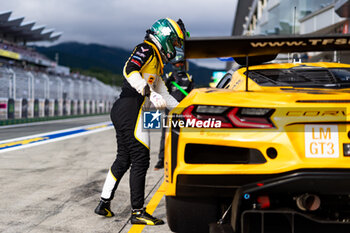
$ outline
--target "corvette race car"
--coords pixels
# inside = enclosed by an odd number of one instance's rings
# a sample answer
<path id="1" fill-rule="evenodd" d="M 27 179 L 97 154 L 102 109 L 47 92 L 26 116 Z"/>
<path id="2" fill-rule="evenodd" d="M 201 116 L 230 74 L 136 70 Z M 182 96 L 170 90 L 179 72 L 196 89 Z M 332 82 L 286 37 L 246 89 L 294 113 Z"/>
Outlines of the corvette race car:
<path id="1" fill-rule="evenodd" d="M 350 50 L 350 35 L 336 35 L 332 36 L 257 37 L 191 38 L 185 41 L 185 58 L 233 57 L 243 65 L 238 68 L 230 71 L 225 75 L 216 88 L 205 88 L 193 90 L 170 114 L 170 127 L 166 137 L 165 156 L 166 205 L 169 228 L 175 232 L 302 232 L 350 232 L 350 64 L 320 62 L 316 63 L 266 63 L 280 53 L 315 51 Z"/>

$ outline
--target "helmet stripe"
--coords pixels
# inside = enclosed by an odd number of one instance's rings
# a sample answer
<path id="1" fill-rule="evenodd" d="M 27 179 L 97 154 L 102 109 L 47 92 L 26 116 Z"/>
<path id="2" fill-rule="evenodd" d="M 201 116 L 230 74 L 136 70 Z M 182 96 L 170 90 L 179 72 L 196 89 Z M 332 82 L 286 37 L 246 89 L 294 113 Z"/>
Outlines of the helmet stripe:
<path id="1" fill-rule="evenodd" d="M 184 39 L 183 33 L 181 29 L 177 23 L 173 20 L 169 18 L 166 18 L 171 24 L 175 30 L 180 39 Z"/>

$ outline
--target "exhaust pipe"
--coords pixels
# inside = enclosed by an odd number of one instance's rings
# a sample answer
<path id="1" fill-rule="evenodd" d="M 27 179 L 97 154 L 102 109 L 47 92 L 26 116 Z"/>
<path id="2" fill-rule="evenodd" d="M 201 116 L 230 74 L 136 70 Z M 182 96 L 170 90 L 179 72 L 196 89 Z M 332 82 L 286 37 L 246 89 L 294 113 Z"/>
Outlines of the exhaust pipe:
<path id="1" fill-rule="evenodd" d="M 305 211 L 315 211 L 318 209 L 319 209 L 321 202 L 320 198 L 316 195 L 312 194 L 306 194 L 308 193 L 301 195 L 296 198 L 296 204 L 299 209 Z"/>

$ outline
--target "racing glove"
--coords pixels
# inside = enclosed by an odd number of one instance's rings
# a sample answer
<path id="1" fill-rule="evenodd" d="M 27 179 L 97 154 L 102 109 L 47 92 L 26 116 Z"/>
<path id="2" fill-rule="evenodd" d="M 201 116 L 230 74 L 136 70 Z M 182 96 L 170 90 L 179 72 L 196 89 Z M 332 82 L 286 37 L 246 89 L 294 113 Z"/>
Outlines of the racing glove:
<path id="1" fill-rule="evenodd" d="M 133 88 L 139 93 L 144 96 L 145 94 L 145 87 L 147 84 L 147 83 L 141 76 L 139 72 L 134 72 L 126 78 L 126 79 Z"/>
<path id="2" fill-rule="evenodd" d="M 166 107 L 166 102 L 163 97 L 159 94 L 153 91 L 150 94 L 150 100 L 157 109 L 162 109 Z"/>

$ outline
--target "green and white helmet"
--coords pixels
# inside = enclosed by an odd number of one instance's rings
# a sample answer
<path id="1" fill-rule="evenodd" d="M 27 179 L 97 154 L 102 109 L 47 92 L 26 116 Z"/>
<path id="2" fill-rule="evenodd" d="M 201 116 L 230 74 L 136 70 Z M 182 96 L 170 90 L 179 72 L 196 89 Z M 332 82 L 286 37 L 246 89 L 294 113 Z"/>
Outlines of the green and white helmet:
<path id="1" fill-rule="evenodd" d="M 156 45 L 161 51 L 167 60 L 168 61 L 176 57 L 176 52 L 175 47 L 182 48 L 183 44 L 184 36 L 183 32 L 178 24 L 173 20 L 169 18 L 164 18 L 166 19 L 161 19 L 155 22 L 151 27 L 149 31 L 149 37 Z"/>

